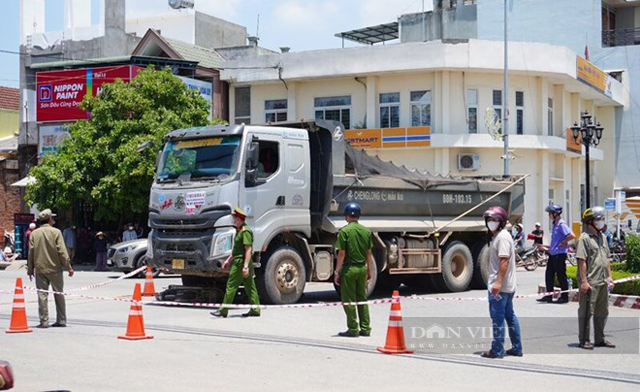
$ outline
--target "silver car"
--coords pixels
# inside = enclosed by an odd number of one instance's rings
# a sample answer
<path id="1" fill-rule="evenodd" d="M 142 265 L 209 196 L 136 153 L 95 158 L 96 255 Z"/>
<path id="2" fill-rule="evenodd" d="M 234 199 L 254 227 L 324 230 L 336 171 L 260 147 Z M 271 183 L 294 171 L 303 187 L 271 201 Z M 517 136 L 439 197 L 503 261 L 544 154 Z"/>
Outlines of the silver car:
<path id="1" fill-rule="evenodd" d="M 140 239 L 118 243 L 110 247 L 108 253 L 107 265 L 110 269 L 127 273 L 146 265 L 147 265 L 146 257 L 147 247 L 147 238 L 140 238 Z M 156 277 L 160 274 L 159 270 L 153 269 L 153 276 Z M 145 271 L 142 271 L 136 276 L 141 277 L 145 277 Z"/>

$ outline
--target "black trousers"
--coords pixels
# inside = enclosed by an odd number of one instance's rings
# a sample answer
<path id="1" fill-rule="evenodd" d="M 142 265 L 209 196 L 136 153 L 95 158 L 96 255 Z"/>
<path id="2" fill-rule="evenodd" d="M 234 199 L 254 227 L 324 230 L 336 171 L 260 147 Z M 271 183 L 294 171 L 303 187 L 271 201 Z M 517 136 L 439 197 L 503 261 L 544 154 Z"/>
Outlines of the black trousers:
<path id="1" fill-rule="evenodd" d="M 565 253 L 550 256 L 546 267 L 545 280 L 547 292 L 553 292 L 554 286 L 554 277 L 557 275 L 560 287 L 562 291 L 568 290 L 568 284 L 566 272 L 566 264 L 567 254 Z M 561 293 L 561 299 L 564 300 L 568 299 L 568 293 Z M 550 301 L 552 297 L 548 296 L 544 297 Z"/>

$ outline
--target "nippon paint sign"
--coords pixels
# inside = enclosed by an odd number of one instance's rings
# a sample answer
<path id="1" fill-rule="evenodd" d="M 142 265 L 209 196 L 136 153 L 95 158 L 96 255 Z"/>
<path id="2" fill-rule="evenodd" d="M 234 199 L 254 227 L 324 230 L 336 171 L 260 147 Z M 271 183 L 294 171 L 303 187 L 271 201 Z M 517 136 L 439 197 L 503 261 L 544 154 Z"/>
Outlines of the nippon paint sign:
<path id="1" fill-rule="evenodd" d="M 69 137 L 68 124 L 66 125 L 39 125 L 39 132 L 38 156 L 42 156 L 49 153 L 54 153 L 65 138 Z"/>
<path id="2" fill-rule="evenodd" d="M 199 91 L 200 95 L 208 102 L 209 118 L 211 121 L 212 117 L 212 111 L 213 91 L 213 87 L 212 83 L 186 77 L 178 76 L 186 85 L 190 89 Z"/>
<path id="3" fill-rule="evenodd" d="M 90 114 L 80 108 L 80 104 L 87 94 L 94 95 L 101 93 L 103 84 L 112 83 L 119 79 L 125 82 L 132 80 L 142 68 L 137 66 L 123 65 L 117 66 L 59 71 L 41 72 L 36 73 L 36 98 L 36 122 L 58 122 L 79 120 L 89 118 Z"/>

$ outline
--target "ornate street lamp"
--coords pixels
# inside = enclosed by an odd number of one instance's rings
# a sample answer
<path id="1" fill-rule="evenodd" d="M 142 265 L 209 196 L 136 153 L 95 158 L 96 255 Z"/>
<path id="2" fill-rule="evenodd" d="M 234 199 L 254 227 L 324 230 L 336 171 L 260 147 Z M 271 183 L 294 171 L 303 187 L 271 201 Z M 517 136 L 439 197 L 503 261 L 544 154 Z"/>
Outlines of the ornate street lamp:
<path id="1" fill-rule="evenodd" d="M 585 186 L 586 202 L 585 209 L 590 207 L 590 145 L 597 146 L 600 142 L 602 135 L 604 129 L 598 121 L 594 126 L 595 117 L 592 122 L 592 117 L 587 111 L 581 112 L 581 121 L 579 126 L 576 121 L 571 128 L 574 139 L 576 142 L 585 146 L 586 154 L 586 175 Z"/>

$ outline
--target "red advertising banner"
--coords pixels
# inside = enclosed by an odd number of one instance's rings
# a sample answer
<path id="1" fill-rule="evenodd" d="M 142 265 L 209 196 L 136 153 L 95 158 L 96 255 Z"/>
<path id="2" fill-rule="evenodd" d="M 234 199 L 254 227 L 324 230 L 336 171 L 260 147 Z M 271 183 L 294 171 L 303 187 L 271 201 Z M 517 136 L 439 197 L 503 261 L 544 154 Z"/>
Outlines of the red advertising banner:
<path id="1" fill-rule="evenodd" d="M 88 93 L 94 96 L 100 93 L 104 84 L 111 83 L 119 79 L 128 82 L 143 68 L 129 65 L 121 65 L 123 66 L 106 67 L 60 71 L 40 72 L 36 73 L 37 97 L 37 122 L 57 122 L 79 120 L 89 118 L 89 113 L 82 110 L 79 106 L 83 98 Z"/>

